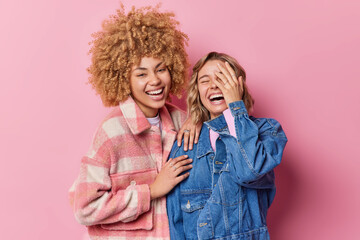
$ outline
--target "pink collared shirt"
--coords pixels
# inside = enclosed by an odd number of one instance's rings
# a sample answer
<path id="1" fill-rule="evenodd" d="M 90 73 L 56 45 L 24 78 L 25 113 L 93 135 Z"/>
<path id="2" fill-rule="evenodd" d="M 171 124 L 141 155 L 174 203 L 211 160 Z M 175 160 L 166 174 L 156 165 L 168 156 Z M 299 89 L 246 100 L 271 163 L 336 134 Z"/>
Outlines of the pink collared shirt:
<path id="1" fill-rule="evenodd" d="M 229 129 L 230 134 L 235 137 L 236 137 L 236 134 L 234 121 L 234 117 L 233 117 L 229 108 L 228 108 L 222 112 L 224 116 Z M 216 140 L 219 136 L 219 134 L 210 129 L 210 137 L 211 145 L 215 153 L 216 149 L 216 144 L 215 146 Z"/>

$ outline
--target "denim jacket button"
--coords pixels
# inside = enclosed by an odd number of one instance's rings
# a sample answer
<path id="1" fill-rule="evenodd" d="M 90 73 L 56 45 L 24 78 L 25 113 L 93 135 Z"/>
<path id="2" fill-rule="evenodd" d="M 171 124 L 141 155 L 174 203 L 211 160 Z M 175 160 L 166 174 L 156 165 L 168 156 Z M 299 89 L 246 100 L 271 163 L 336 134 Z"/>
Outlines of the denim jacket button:
<path id="1" fill-rule="evenodd" d="M 201 223 L 200 222 L 199 227 L 202 227 L 208 224 L 206 223 Z"/>
<path id="2" fill-rule="evenodd" d="M 190 205 L 189 199 L 186 205 L 186 208 L 189 209 L 190 209 L 191 206 Z"/>

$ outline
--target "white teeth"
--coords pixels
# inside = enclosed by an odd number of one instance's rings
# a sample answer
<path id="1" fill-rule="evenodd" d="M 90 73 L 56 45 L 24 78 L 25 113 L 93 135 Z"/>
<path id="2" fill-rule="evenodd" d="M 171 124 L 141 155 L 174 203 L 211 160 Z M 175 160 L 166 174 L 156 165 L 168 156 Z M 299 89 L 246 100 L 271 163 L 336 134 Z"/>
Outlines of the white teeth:
<path id="1" fill-rule="evenodd" d="M 210 100 L 215 99 L 213 98 L 223 97 L 223 94 L 215 94 L 211 96 L 210 95 Z"/>
<path id="2" fill-rule="evenodd" d="M 162 89 L 157 89 L 159 90 L 151 91 L 147 92 L 147 94 L 151 95 L 155 95 L 159 94 L 164 90 Z"/>

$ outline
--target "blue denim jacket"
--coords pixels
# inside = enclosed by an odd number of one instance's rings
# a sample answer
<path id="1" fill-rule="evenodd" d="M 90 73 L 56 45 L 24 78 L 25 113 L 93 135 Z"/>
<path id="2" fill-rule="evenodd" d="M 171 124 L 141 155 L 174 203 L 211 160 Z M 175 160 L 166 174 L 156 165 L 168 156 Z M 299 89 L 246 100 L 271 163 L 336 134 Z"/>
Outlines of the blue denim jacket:
<path id="1" fill-rule="evenodd" d="M 169 156 L 173 158 L 186 154 L 193 160 L 193 167 L 190 171 L 189 177 L 173 189 L 167 197 L 167 209 L 169 221 L 171 239 L 235 239 L 248 240 L 269 239 L 266 221 L 267 211 L 273 200 L 275 195 L 274 175 L 273 168 L 280 163 L 287 138 L 280 125 L 276 120 L 272 119 L 249 117 L 243 101 L 228 104 L 235 121 L 236 138 L 230 135 L 225 119 L 223 115 L 207 122 L 202 127 L 198 143 L 194 145 L 193 149 L 185 152 L 182 146 L 178 147 L 176 141 Z M 216 153 L 212 149 L 209 136 L 209 128 L 220 134 L 216 142 Z"/>

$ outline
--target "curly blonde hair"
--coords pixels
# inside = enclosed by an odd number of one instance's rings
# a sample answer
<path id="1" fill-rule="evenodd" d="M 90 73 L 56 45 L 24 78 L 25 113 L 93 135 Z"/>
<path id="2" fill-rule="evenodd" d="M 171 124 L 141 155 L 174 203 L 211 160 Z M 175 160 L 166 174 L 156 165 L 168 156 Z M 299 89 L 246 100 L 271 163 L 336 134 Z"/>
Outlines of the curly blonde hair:
<path id="1" fill-rule="evenodd" d="M 89 82 L 100 96 L 105 106 L 116 106 L 122 101 L 126 100 L 131 93 L 130 86 L 130 78 L 131 70 L 133 65 L 139 65 L 142 57 L 152 57 L 162 59 L 166 65 L 171 75 L 172 81 L 170 93 L 180 98 L 182 89 L 187 79 L 189 63 L 187 54 L 185 50 L 188 40 L 188 36 L 176 28 L 180 23 L 174 19 L 174 13 L 170 12 L 166 12 L 162 13 L 158 11 L 159 5 L 154 8 L 149 6 L 136 9 L 133 6 L 131 11 L 126 16 L 123 4 L 121 8 L 116 11 L 116 15 L 111 15 L 109 19 L 105 20 L 102 25 L 102 30 L 91 35 L 94 39 L 89 43 L 93 45 L 88 53 L 92 55 L 90 67 L 86 70 L 90 73 Z"/>
<path id="2" fill-rule="evenodd" d="M 248 111 L 251 112 L 254 104 L 254 100 L 251 95 L 246 84 L 246 73 L 242 66 L 238 63 L 236 59 L 224 53 L 210 52 L 199 60 L 194 66 L 192 75 L 189 83 L 188 90 L 187 102 L 188 110 L 188 114 L 191 116 L 192 120 L 195 124 L 204 122 L 210 119 L 210 114 L 208 110 L 204 106 L 201 101 L 199 92 L 198 87 L 198 74 L 201 69 L 208 61 L 213 60 L 227 61 L 234 70 L 237 78 L 242 76 L 243 84 L 243 94 L 242 99 Z"/>

